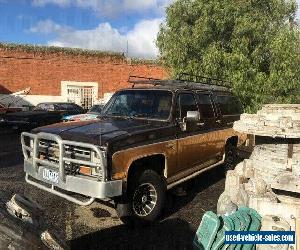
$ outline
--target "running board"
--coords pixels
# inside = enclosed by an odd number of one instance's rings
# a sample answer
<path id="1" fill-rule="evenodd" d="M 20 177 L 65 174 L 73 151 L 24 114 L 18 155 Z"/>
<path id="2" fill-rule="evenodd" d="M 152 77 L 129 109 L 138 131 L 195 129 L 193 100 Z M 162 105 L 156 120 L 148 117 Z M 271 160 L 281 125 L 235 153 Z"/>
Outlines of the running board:
<path id="1" fill-rule="evenodd" d="M 225 157 L 222 157 L 224 158 L 220 161 L 210 166 L 199 170 L 190 175 L 183 178 L 179 180 L 174 182 L 167 185 L 167 188 L 168 190 L 179 184 L 180 184 L 197 176 L 202 173 L 207 171 L 224 163 Z"/>

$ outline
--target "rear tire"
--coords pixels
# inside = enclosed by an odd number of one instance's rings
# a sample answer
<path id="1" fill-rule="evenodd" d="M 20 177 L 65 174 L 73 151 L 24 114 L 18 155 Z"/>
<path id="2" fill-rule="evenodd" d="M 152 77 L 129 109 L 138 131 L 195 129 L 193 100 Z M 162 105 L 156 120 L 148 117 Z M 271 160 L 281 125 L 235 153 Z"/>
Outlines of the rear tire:
<path id="1" fill-rule="evenodd" d="M 233 170 L 235 167 L 237 160 L 237 146 L 236 146 L 231 143 L 227 143 L 225 147 L 225 153 L 224 166 L 225 174 L 226 174 L 228 170 Z"/>

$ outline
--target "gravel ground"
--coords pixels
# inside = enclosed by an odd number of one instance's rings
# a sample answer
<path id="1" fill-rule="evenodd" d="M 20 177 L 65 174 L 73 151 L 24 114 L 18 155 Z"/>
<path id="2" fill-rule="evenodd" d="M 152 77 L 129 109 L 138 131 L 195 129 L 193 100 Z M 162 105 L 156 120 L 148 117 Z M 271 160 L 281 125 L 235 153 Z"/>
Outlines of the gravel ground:
<path id="1" fill-rule="evenodd" d="M 220 167 L 208 172 L 182 185 L 187 191 L 187 195 L 182 197 L 175 196 L 171 190 L 167 195 L 167 206 L 161 221 L 151 226 L 124 225 L 117 217 L 113 208 L 106 203 L 95 203 L 87 207 L 80 207 L 55 196 L 40 190 L 25 183 L 22 163 L 23 159 L 18 134 L 6 131 L 0 131 L 0 190 L 5 190 L 8 194 L 21 193 L 31 198 L 39 203 L 45 210 L 46 221 L 47 225 L 50 229 L 64 238 L 71 249 L 192 249 L 192 241 L 197 228 L 205 211 L 211 210 L 215 211 L 218 198 L 224 188 L 224 177 Z"/>

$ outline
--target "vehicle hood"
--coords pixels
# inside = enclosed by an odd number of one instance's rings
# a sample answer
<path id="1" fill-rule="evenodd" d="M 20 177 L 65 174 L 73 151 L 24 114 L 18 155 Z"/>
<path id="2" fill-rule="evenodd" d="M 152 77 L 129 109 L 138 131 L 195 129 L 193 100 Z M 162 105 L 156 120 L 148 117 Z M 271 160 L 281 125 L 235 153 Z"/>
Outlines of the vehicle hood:
<path id="1" fill-rule="evenodd" d="M 105 143 L 110 141 L 118 137 L 127 138 L 130 136 L 148 132 L 162 127 L 165 122 L 156 121 L 152 121 L 129 119 L 120 119 L 102 118 L 98 120 L 82 121 L 76 122 L 78 121 L 71 122 L 59 123 L 34 129 L 32 132 L 35 133 L 44 132 L 59 135 L 62 139 L 90 143 L 98 145 L 105 145 Z"/>

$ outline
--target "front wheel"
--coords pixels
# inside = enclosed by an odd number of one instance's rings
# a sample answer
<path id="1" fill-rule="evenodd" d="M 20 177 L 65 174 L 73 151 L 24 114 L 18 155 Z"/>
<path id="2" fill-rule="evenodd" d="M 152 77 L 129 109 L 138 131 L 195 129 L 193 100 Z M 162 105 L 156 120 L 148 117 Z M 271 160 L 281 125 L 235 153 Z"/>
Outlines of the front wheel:
<path id="1" fill-rule="evenodd" d="M 132 211 L 133 216 L 138 220 L 151 222 L 156 220 L 160 216 L 164 206 L 165 200 L 166 186 L 165 182 L 162 177 L 152 170 L 146 170 L 140 174 L 136 179 L 132 181 L 132 187 L 130 187 L 129 192 L 130 203 Z"/>

